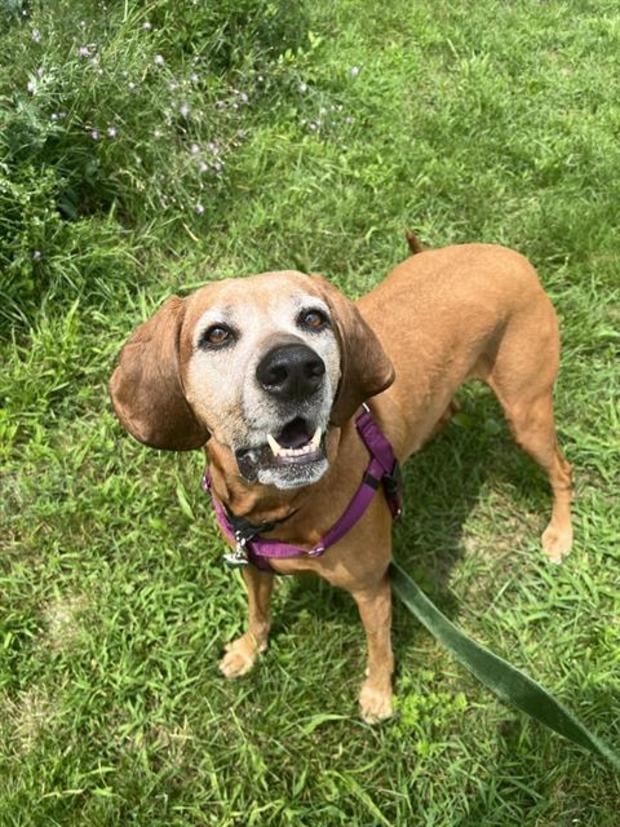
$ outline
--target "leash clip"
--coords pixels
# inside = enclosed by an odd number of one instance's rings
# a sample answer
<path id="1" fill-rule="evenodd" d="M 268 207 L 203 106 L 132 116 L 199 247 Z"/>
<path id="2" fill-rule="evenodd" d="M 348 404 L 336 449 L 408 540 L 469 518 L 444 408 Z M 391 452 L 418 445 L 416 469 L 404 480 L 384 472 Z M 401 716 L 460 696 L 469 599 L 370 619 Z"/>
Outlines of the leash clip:
<path id="1" fill-rule="evenodd" d="M 246 548 L 247 539 L 238 531 L 235 534 L 236 545 L 234 551 L 226 552 L 223 556 L 224 562 L 229 566 L 235 568 L 244 566 L 249 564 L 249 561 Z"/>

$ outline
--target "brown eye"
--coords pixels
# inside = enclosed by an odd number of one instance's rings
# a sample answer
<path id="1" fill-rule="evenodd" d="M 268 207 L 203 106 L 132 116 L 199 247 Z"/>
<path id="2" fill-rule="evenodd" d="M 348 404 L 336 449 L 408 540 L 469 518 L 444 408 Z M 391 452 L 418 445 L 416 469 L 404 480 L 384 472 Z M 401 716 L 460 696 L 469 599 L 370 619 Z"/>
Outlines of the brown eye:
<path id="1" fill-rule="evenodd" d="M 204 347 L 220 347 L 227 344 L 233 340 L 233 336 L 232 332 L 228 327 L 221 325 L 213 325 L 204 332 L 200 341 L 200 345 Z"/>
<path id="2" fill-rule="evenodd" d="M 325 327 L 328 322 L 326 316 L 322 311 L 314 309 L 304 311 L 300 314 L 299 321 L 300 325 L 311 330 L 319 330 Z"/>

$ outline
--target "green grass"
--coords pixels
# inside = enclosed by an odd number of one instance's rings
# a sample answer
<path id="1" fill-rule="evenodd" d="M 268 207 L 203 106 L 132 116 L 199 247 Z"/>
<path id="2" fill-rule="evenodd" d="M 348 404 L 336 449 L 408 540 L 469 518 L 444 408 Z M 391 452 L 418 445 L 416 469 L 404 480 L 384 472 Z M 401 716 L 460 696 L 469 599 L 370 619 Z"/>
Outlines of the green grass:
<path id="1" fill-rule="evenodd" d="M 480 386 L 461 390 L 462 413 L 431 446 L 407 465 L 407 515 L 396 531 L 395 555 L 458 625 L 541 681 L 610 744 L 620 745 L 618 437 L 618 272 L 620 10 L 609 0 L 551 2 L 358 0 L 346 2 L 109 3 L 4 1 L 0 8 L 0 399 L 0 825 L 378 825 L 611 827 L 619 822 L 620 782 L 610 768 L 496 701 L 399 607 L 395 606 L 398 716 L 379 728 L 363 725 L 355 707 L 365 656 L 361 624 L 349 597 L 315 581 L 280 581 L 271 646 L 253 675 L 234 683 L 223 680 L 215 668 L 223 646 L 244 624 L 245 600 L 239 580 L 218 561 L 223 547 L 200 486 L 201 455 L 162 455 L 131 442 L 111 415 L 105 384 L 123 339 L 165 295 L 209 279 L 293 266 L 325 272 L 353 297 L 365 292 L 405 255 L 404 228 L 414 226 L 431 246 L 476 239 L 513 245 L 534 261 L 561 317 L 564 349 L 556 401 L 560 438 L 576 474 L 575 550 L 562 567 L 548 565 L 537 544 L 551 505 L 544 477 L 511 443 L 495 400 Z"/>

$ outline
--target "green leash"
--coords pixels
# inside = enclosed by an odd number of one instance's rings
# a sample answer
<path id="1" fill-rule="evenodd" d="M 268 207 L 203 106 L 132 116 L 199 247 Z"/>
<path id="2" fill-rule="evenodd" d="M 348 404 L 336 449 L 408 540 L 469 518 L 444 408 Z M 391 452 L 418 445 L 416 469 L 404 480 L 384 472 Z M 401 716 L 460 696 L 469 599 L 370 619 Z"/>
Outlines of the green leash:
<path id="1" fill-rule="evenodd" d="M 417 619 L 443 644 L 448 648 L 458 661 L 503 701 L 511 704 L 571 741 L 607 759 L 620 772 L 620 756 L 594 735 L 567 709 L 541 686 L 521 671 L 468 637 L 443 615 L 399 565 L 393 561 L 390 566 L 390 577 L 393 590 Z"/>

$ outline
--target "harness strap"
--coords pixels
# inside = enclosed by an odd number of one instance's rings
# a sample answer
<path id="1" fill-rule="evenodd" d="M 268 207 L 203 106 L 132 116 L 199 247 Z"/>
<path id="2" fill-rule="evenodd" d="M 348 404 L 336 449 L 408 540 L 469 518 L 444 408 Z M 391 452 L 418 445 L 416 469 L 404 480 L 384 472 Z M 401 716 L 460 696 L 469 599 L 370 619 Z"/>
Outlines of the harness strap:
<path id="1" fill-rule="evenodd" d="M 368 507 L 378 487 L 383 484 L 384 492 L 393 518 L 399 517 L 402 510 L 401 484 L 399 467 L 391 445 L 380 429 L 368 407 L 364 405 L 354 423 L 371 457 L 360 486 L 342 515 L 314 547 L 306 549 L 276 540 L 263 539 L 258 532 L 268 530 L 266 526 L 256 526 L 254 533 L 246 527 L 250 524 L 245 523 L 244 531 L 235 531 L 235 527 L 223 506 L 213 494 L 210 475 L 207 468 L 202 481 L 203 489 L 211 494 L 211 498 L 218 523 L 225 536 L 237 543 L 235 554 L 225 556 L 225 560 L 233 565 L 241 565 L 249 562 L 264 570 L 271 570 L 268 559 L 283 559 L 303 556 L 318 557 L 339 540 L 356 524 Z"/>

